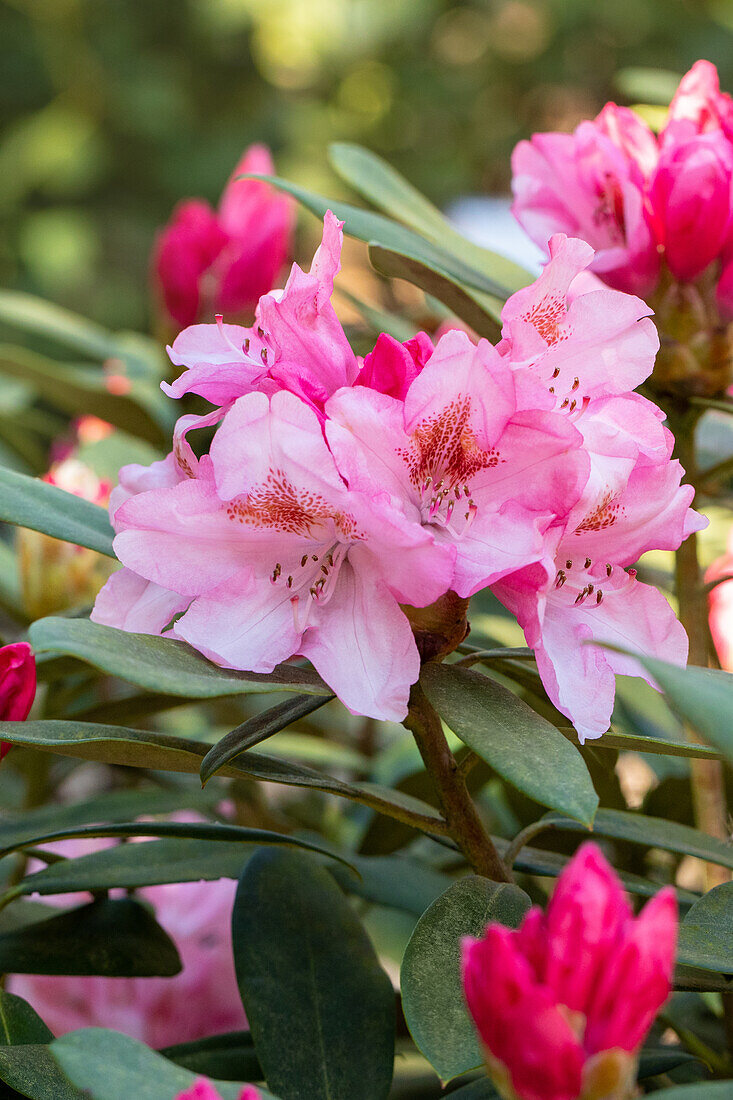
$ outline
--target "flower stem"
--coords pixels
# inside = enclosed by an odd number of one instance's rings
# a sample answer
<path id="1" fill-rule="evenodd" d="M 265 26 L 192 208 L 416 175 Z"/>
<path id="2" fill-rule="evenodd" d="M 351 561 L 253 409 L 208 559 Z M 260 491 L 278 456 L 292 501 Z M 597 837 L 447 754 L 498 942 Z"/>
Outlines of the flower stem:
<path id="1" fill-rule="evenodd" d="M 680 620 L 685 628 L 689 639 L 689 664 L 705 667 L 709 664 L 709 633 L 706 591 L 702 583 L 698 554 L 697 536 L 693 532 L 675 553 L 675 586 Z M 727 811 L 723 769 L 720 761 L 693 758 L 690 762 L 693 802 L 697 827 L 710 835 L 727 840 Z M 695 408 L 667 408 L 668 423 L 675 436 L 675 455 L 685 469 L 687 481 L 694 484 L 697 476 L 695 449 L 695 431 L 700 414 Z M 706 889 L 729 880 L 730 874 L 725 868 L 706 863 Z M 687 728 L 688 738 L 693 741 L 700 741 L 693 729 Z"/>
<path id="2" fill-rule="evenodd" d="M 426 768 L 434 782 L 440 805 L 451 835 L 475 873 L 499 882 L 511 882 L 511 876 L 498 854 L 491 839 L 485 830 L 467 788 L 464 777 L 447 743 L 439 717 L 428 701 L 419 684 L 412 685 L 409 712 L 404 724 L 413 734 Z"/>

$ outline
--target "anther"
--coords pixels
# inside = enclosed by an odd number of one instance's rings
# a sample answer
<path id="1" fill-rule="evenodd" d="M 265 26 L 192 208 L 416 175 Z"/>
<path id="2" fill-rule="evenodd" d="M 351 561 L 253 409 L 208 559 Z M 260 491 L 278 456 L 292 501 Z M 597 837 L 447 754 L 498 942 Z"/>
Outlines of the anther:
<path id="1" fill-rule="evenodd" d="M 596 597 L 596 604 L 599 605 L 602 601 L 603 597 L 603 593 L 601 589 L 600 588 L 597 592 Z"/>
<path id="2" fill-rule="evenodd" d="M 289 575 L 286 582 L 288 589 L 292 588 L 293 583 L 293 579 L 292 575 Z"/>
<path id="3" fill-rule="evenodd" d="M 314 554 L 312 554 L 312 560 L 313 562 L 317 562 L 318 560 L 318 555 Z"/>
<path id="4" fill-rule="evenodd" d="M 329 573 L 329 568 L 325 565 L 321 565 L 321 572 L 327 577 Z"/>
<path id="5" fill-rule="evenodd" d="M 606 563 L 606 568 L 607 576 L 610 578 L 612 574 L 613 568 L 613 567 L 610 563 Z"/>
<path id="6" fill-rule="evenodd" d="M 553 372 L 552 378 L 555 379 L 559 376 L 560 372 L 560 368 L 556 367 Z"/>
<path id="7" fill-rule="evenodd" d="M 549 387 L 549 392 L 552 394 L 556 393 L 555 392 L 555 388 L 552 386 Z"/>
<path id="8" fill-rule="evenodd" d="M 257 333 L 260 338 L 264 338 L 265 334 L 264 330 L 261 326 L 257 326 L 257 330 L 256 328 Z"/>
<path id="9" fill-rule="evenodd" d="M 589 569 L 592 564 L 592 559 L 588 556 L 585 560 L 584 567 L 586 570 Z"/>
<path id="10" fill-rule="evenodd" d="M 573 563 L 571 559 L 567 559 L 565 565 L 566 565 L 566 569 L 570 570 L 572 567 Z"/>
<path id="11" fill-rule="evenodd" d="M 566 408 L 569 404 L 569 399 L 565 398 L 561 404 L 560 407 L 562 409 Z"/>
<path id="12" fill-rule="evenodd" d="M 267 350 L 266 348 L 262 348 L 260 354 L 263 364 L 267 365 Z"/>
<path id="13" fill-rule="evenodd" d="M 307 553 L 302 556 L 300 564 L 303 568 L 306 564 L 308 559 L 308 555 Z"/>
<path id="14" fill-rule="evenodd" d="M 573 412 L 577 405 L 577 401 L 574 399 L 570 402 L 569 411 L 569 412 Z"/>
<path id="15" fill-rule="evenodd" d="M 571 387 L 571 392 L 575 392 L 578 388 L 580 383 L 578 377 L 575 377 L 573 383 Z"/>
<path id="16" fill-rule="evenodd" d="M 471 492 L 469 486 L 465 485 L 464 486 L 463 491 L 465 497 L 470 498 L 471 494 Z"/>
<path id="17" fill-rule="evenodd" d="M 555 587 L 559 588 L 563 586 L 567 579 L 565 572 L 561 568 L 557 573 L 555 583 Z"/>
<path id="18" fill-rule="evenodd" d="M 245 355 L 249 353 L 250 347 L 250 337 L 246 337 L 243 343 L 243 352 Z"/>
<path id="19" fill-rule="evenodd" d="M 581 593 L 577 596 L 574 602 L 576 606 L 581 603 L 586 597 L 588 593 L 586 588 L 584 588 Z"/>
<path id="20" fill-rule="evenodd" d="M 589 583 L 586 587 L 587 594 L 590 595 L 593 593 L 595 585 L 591 583 Z"/>

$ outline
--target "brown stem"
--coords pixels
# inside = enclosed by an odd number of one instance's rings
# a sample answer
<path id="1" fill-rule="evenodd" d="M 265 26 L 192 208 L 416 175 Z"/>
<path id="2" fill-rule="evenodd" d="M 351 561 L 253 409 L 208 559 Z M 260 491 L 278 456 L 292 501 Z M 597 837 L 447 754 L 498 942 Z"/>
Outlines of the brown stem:
<path id="1" fill-rule="evenodd" d="M 466 786 L 465 780 L 445 739 L 440 719 L 428 701 L 418 682 L 411 690 L 409 712 L 404 724 L 413 734 L 426 767 L 434 782 L 440 805 L 451 835 L 475 873 L 499 882 L 511 882 L 511 877 L 484 828 Z"/>
<path id="2" fill-rule="evenodd" d="M 702 583 L 698 555 L 697 535 L 693 532 L 675 553 L 675 586 L 680 619 L 689 637 L 689 664 L 705 667 L 709 666 L 709 636 L 707 596 Z M 720 839 L 727 839 L 727 810 L 723 768 L 719 761 L 693 758 L 690 762 L 693 800 L 696 822 L 701 830 Z M 695 430 L 700 414 L 696 410 L 668 408 L 668 422 L 675 436 L 675 454 L 686 471 L 687 480 L 692 483 L 696 481 Z M 707 890 L 730 879 L 730 874 L 725 868 L 707 863 L 705 871 Z M 690 728 L 686 729 L 690 740 L 699 742 L 698 735 Z"/>

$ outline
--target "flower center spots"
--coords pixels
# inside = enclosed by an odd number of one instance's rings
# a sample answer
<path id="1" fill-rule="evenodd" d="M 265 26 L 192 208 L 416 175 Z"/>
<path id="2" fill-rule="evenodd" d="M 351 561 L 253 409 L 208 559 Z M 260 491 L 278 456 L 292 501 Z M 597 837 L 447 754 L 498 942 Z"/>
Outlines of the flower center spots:
<path id="1" fill-rule="evenodd" d="M 398 450 L 398 454 L 406 462 L 410 479 L 421 499 L 421 508 L 424 521 L 449 525 L 455 511 L 464 512 L 466 526 L 472 521 L 477 509 L 471 496 L 470 479 L 481 470 L 494 467 L 504 461 L 496 449 L 485 450 L 480 447 L 470 424 L 471 403 L 469 397 L 459 396 L 437 415 L 421 422 L 413 433 L 410 447 Z"/>
<path id="2" fill-rule="evenodd" d="M 547 295 L 534 305 L 521 319 L 532 325 L 543 339 L 550 345 L 560 342 L 568 338 L 568 333 L 561 330 L 561 326 L 567 315 L 564 297 L 560 297 L 556 295 Z"/>
<path id="3" fill-rule="evenodd" d="M 575 535 L 579 536 L 585 533 L 601 531 L 614 525 L 619 517 L 623 512 L 623 507 L 616 499 L 612 493 L 608 491 L 593 510 L 587 513 L 575 531 Z"/>
<path id="4" fill-rule="evenodd" d="M 230 501 L 227 506 L 227 514 L 232 521 L 259 527 L 271 528 L 286 534 L 323 539 L 324 527 L 331 521 L 338 537 L 348 542 L 363 538 L 352 515 L 336 509 L 317 493 L 293 485 L 282 471 L 271 470 L 265 482 L 250 492 Z"/>
<path id="5" fill-rule="evenodd" d="M 554 590 L 559 598 L 575 607 L 582 606 L 586 609 L 599 606 L 603 602 L 604 594 L 602 585 L 606 582 L 615 591 L 619 591 L 619 581 L 623 582 L 621 587 L 627 587 L 636 581 L 636 570 L 631 568 L 626 571 L 607 562 L 598 568 L 590 556 L 575 558 L 568 558 L 561 562 L 554 579 Z"/>

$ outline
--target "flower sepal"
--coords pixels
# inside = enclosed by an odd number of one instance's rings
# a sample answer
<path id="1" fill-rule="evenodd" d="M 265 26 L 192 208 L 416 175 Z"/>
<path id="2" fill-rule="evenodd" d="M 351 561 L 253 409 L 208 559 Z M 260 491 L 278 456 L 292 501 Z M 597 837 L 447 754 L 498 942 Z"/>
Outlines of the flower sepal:
<path id="1" fill-rule="evenodd" d="M 466 638 L 470 630 L 466 615 L 468 610 L 469 600 L 458 596 L 454 591 L 450 590 L 429 606 L 418 608 L 407 605 L 401 605 L 401 609 L 405 613 L 413 632 L 422 663 L 432 660 L 441 660 L 455 650 Z"/>

